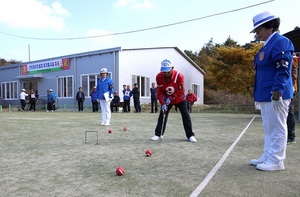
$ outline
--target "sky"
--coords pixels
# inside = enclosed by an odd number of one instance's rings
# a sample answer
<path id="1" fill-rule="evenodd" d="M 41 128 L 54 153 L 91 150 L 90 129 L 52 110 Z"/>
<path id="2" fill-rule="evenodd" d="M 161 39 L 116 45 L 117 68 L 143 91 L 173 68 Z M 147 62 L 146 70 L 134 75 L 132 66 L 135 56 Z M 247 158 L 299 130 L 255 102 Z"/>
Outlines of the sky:
<path id="1" fill-rule="evenodd" d="M 186 50 L 197 52 L 211 39 L 218 44 L 224 43 L 229 37 L 241 45 L 251 42 L 254 38 L 254 34 L 249 33 L 253 27 L 252 19 L 255 15 L 265 11 L 269 11 L 281 18 L 280 32 L 283 34 L 293 30 L 296 26 L 300 27 L 299 0 L 250 0 L 244 1 L 236 0 L 132 0 L 12 0 L 0 0 L 0 58 L 25 62 L 104 49 L 119 47 L 123 49 L 161 47 L 177 47 L 182 51 Z"/>

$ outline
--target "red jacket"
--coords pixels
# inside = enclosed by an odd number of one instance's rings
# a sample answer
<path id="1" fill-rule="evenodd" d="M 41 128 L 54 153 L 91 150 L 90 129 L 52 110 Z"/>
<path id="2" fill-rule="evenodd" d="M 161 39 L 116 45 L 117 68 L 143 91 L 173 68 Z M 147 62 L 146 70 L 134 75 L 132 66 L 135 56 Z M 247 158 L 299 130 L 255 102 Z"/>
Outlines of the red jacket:
<path id="1" fill-rule="evenodd" d="M 166 97 L 170 99 L 172 105 L 182 102 L 185 98 L 184 95 L 185 91 L 184 86 L 184 77 L 182 74 L 175 70 L 173 70 L 172 75 L 169 81 L 167 83 L 167 79 L 164 76 L 163 72 L 161 72 L 156 75 L 157 91 L 157 97 L 161 105 L 165 104 Z"/>
<path id="2" fill-rule="evenodd" d="M 197 101 L 197 98 L 195 94 L 193 93 L 188 94 L 186 95 L 186 99 L 188 102 L 192 102 L 193 103 Z"/>

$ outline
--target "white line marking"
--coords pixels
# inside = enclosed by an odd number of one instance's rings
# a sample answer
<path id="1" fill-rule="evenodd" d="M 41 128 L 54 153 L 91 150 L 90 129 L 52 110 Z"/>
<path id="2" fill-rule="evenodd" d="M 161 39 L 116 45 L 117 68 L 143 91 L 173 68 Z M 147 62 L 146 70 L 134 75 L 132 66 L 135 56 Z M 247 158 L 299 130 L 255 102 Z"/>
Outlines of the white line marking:
<path id="1" fill-rule="evenodd" d="M 190 197 L 196 197 L 199 195 L 209 182 L 216 173 L 221 166 L 229 155 L 235 146 L 239 141 L 240 139 L 249 127 L 253 121 L 256 117 L 255 115 L 245 128 L 236 139 L 233 143 L 227 150 L 222 157 L 218 162 L 212 169 L 202 182 L 198 185 L 196 189 L 191 193 Z"/>

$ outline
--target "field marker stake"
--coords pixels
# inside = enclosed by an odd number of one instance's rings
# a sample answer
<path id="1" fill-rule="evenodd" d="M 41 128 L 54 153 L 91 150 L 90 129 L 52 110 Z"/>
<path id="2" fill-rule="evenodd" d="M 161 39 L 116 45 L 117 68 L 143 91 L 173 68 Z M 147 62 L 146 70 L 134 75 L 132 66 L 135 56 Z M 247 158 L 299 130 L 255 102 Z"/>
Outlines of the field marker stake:
<path id="1" fill-rule="evenodd" d="M 222 157 L 218 162 L 212 169 L 205 178 L 197 187 L 191 194 L 190 197 L 196 197 L 199 195 L 209 182 L 216 173 L 221 166 L 229 155 L 235 146 L 239 141 L 240 139 L 249 127 L 253 121 L 256 117 L 255 115 L 245 128 L 236 139 L 232 144 L 227 150 Z"/>

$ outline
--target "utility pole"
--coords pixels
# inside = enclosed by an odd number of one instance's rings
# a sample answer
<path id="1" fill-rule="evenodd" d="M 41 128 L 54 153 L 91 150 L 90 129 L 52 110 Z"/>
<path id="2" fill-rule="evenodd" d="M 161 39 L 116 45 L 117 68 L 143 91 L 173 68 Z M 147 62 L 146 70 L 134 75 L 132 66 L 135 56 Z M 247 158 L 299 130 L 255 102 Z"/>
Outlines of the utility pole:
<path id="1" fill-rule="evenodd" d="M 28 50 L 29 62 L 30 60 L 30 45 L 28 43 Z"/>

